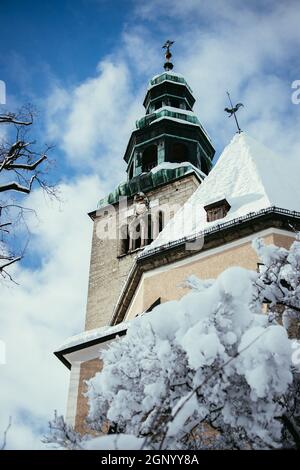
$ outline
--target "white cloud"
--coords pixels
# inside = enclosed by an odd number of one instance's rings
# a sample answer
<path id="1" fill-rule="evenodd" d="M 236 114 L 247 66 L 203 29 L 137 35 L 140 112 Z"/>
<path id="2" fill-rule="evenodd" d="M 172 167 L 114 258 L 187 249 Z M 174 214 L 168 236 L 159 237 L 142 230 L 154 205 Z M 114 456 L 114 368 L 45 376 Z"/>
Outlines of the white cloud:
<path id="1" fill-rule="evenodd" d="M 166 38 L 175 39 L 173 58 L 176 70 L 184 74 L 192 88 L 196 98 L 195 111 L 211 135 L 219 151 L 230 139 L 235 130 L 233 119 L 228 119 L 223 111 L 224 107 L 228 106 L 226 90 L 230 90 L 235 102 L 242 101 L 246 107 L 238 112 L 242 128 L 268 145 L 276 151 L 290 149 L 294 152 L 299 152 L 297 131 L 300 123 L 300 106 L 296 106 L 291 103 L 291 82 L 297 78 L 297 51 L 300 46 L 299 26 L 300 12 L 295 1 L 291 0 L 288 4 L 279 2 L 265 1 L 243 3 L 238 0 L 216 0 L 212 2 L 208 0 L 188 0 L 184 2 L 180 0 L 155 0 L 147 3 L 136 2 L 136 16 L 152 22 L 156 27 L 154 41 L 161 37 L 161 44 Z"/>
<path id="2" fill-rule="evenodd" d="M 135 128 L 135 119 L 143 114 L 141 90 L 135 88 L 134 78 L 129 69 L 129 64 L 124 61 L 106 59 L 99 63 L 96 76 L 87 79 L 82 83 L 67 90 L 56 86 L 48 100 L 47 106 L 48 112 L 48 126 L 49 138 L 57 140 L 71 164 L 80 169 L 98 171 L 105 179 L 109 178 L 117 184 L 124 175 L 125 165 L 122 158 L 125 151 L 129 134 Z"/>

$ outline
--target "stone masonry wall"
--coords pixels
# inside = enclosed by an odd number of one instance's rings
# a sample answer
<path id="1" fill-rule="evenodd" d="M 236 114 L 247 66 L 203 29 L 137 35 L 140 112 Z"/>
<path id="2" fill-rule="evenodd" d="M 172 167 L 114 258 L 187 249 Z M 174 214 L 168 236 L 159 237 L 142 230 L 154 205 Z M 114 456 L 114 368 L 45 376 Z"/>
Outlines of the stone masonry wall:
<path id="1" fill-rule="evenodd" d="M 94 221 L 89 280 L 86 320 L 85 329 L 88 330 L 100 327 L 109 324 L 112 316 L 113 310 L 129 271 L 137 254 L 138 250 L 127 255 L 120 256 L 120 246 L 121 242 L 118 238 L 112 239 L 100 239 L 97 235 L 97 230 L 107 223 L 110 225 L 112 212 L 105 208 L 98 213 Z M 173 204 L 183 205 L 196 189 L 200 183 L 193 173 L 184 176 L 180 179 L 145 193 L 151 203 L 160 205 Z M 127 210 L 129 211 L 133 201 L 129 201 Z M 117 223 L 115 233 L 119 232 L 119 223 Z M 119 211 L 118 206 L 115 210 Z"/>

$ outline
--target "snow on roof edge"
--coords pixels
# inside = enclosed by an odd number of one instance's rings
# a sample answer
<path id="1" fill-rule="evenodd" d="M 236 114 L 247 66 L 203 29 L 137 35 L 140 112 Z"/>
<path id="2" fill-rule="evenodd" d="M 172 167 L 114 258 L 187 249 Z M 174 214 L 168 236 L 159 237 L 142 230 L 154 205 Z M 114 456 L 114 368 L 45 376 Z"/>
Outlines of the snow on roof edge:
<path id="1" fill-rule="evenodd" d="M 65 340 L 63 344 L 58 347 L 55 351 L 59 352 L 72 347 L 82 345 L 96 339 L 101 339 L 112 334 L 115 334 L 119 332 L 127 329 L 128 322 L 123 322 L 116 325 L 110 326 L 106 326 L 85 331 L 70 337 Z"/>

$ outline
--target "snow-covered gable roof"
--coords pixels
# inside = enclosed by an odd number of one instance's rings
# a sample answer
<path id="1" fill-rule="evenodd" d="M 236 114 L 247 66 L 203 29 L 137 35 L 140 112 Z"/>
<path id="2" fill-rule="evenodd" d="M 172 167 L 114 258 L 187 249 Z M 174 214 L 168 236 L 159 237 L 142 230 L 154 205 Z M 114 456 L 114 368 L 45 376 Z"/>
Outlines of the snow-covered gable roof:
<path id="1" fill-rule="evenodd" d="M 204 181 L 190 198 L 165 227 L 153 243 L 146 247 L 144 251 L 175 241 L 183 237 L 190 236 L 218 224 L 255 212 L 274 206 L 285 209 L 300 211 L 300 187 L 299 183 L 300 163 L 294 162 L 287 156 L 276 155 L 263 145 L 251 137 L 246 132 L 234 136 L 229 145 L 225 148 L 216 164 Z M 226 199 L 231 207 L 226 216 L 213 222 L 207 222 L 204 206 L 221 200 Z"/>

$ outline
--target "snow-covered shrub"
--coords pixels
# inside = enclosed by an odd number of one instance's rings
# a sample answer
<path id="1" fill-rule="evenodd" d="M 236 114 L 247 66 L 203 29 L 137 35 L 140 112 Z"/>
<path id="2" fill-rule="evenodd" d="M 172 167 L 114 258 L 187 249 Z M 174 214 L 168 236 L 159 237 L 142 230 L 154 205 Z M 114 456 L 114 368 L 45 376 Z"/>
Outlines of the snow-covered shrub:
<path id="1" fill-rule="evenodd" d="M 289 250 L 272 245 L 265 245 L 262 239 L 258 239 L 253 242 L 253 246 L 257 253 L 263 264 L 263 268 L 257 281 L 257 288 L 258 296 L 261 302 L 266 301 L 269 303 L 269 315 L 274 318 L 281 318 L 282 322 L 286 329 L 290 331 L 293 336 L 300 336 L 300 330 L 300 242 L 297 240 L 292 244 Z"/>
<path id="2" fill-rule="evenodd" d="M 89 440 L 89 436 L 83 436 L 76 432 L 74 430 L 71 426 L 66 423 L 63 416 L 59 416 L 55 410 L 53 420 L 49 422 L 49 430 L 47 435 L 45 435 L 42 441 L 45 444 L 60 450 L 67 449 L 69 450 L 82 449 L 85 441 Z"/>
<path id="3" fill-rule="evenodd" d="M 149 438 L 147 443 L 156 447 L 205 447 L 205 433 L 196 432 L 197 438 L 191 442 L 192 433 L 204 423 L 217 431 L 222 446 L 263 448 L 278 447 L 282 445 L 283 416 L 286 410 L 283 397 L 287 395 L 293 384 L 291 343 L 284 328 L 262 313 L 262 304 L 267 298 L 276 303 L 279 280 L 284 279 L 295 288 L 294 297 L 289 286 L 285 288 L 290 307 L 298 302 L 298 258 L 300 254 L 299 242 L 295 242 L 290 251 L 270 246 L 265 247 L 261 241 L 257 241 L 255 246 L 266 267 L 261 274 L 238 268 L 231 268 L 222 273 L 214 282 L 188 282 L 193 290 L 178 301 L 167 302 L 157 307 L 150 313 L 137 318 L 130 324 L 126 337 L 114 342 L 102 355 L 104 369 L 89 381 L 88 397 L 90 406 L 89 421 L 94 428 L 100 430 L 107 421 L 113 424 L 117 431 Z M 266 275 L 272 282 L 265 283 Z"/>
<path id="4" fill-rule="evenodd" d="M 201 448 L 259 448 L 300 447 L 299 416 L 300 382 L 299 378 L 300 368 L 293 358 L 298 343 L 289 339 L 285 327 L 278 322 L 278 304 L 281 312 L 297 316 L 300 304 L 300 241 L 295 241 L 290 250 L 264 244 L 260 239 L 253 244 L 264 266 L 260 273 L 235 267 L 224 271 L 216 280 L 202 281 L 192 276 L 186 281 L 191 291 L 180 300 L 167 302 L 130 322 L 126 336 L 114 341 L 102 354 L 104 368 L 88 382 L 89 425 L 99 431 L 110 422 L 112 431 L 124 437 L 121 445 L 134 445 L 129 436 L 135 436 L 137 447 L 194 449 Z M 83 447 L 92 448 L 117 442 L 115 435 L 93 439 L 90 444 L 84 443 Z M 263 313 L 267 303 L 269 315 Z"/>

